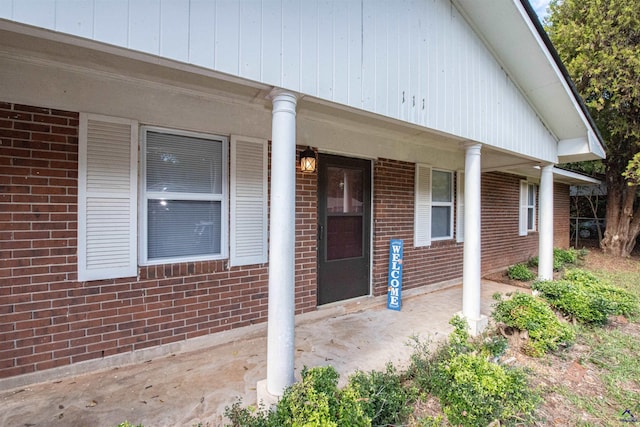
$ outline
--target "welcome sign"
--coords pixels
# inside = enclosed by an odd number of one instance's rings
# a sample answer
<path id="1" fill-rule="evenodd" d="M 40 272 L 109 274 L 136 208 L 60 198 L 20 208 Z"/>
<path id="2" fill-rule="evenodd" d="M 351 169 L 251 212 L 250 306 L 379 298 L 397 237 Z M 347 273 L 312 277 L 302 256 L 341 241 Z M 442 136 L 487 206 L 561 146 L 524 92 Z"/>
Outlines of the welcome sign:
<path id="1" fill-rule="evenodd" d="M 403 240 L 393 239 L 390 242 L 389 272 L 388 279 L 388 293 L 387 308 L 390 309 L 400 311 L 401 307 L 402 274 L 403 258 Z"/>

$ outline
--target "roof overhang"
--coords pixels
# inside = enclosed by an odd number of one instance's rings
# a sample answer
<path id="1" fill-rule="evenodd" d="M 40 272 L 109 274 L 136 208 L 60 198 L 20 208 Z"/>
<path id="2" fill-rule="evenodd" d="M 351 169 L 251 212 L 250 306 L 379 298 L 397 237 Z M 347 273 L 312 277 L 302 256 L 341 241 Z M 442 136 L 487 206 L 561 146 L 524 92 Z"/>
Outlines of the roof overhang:
<path id="1" fill-rule="evenodd" d="M 579 186 L 591 185 L 598 186 L 602 184 L 601 180 L 591 177 L 575 172 L 563 169 L 558 168 L 554 168 L 553 171 L 554 177 L 554 181 L 570 185 L 581 185 Z"/>
<path id="2" fill-rule="evenodd" d="M 510 77 L 528 99 L 542 121 L 558 141 L 558 159 L 559 163 L 605 158 L 604 144 L 593 121 L 533 10 L 527 0 L 510 0 L 486 2 L 475 0 L 452 0 L 501 64 Z"/>

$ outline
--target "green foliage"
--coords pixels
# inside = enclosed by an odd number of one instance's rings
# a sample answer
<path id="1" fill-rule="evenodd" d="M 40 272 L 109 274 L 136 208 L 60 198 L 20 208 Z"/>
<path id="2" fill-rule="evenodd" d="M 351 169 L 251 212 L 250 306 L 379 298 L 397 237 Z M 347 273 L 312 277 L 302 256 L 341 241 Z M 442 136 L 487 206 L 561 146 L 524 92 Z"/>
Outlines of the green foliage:
<path id="1" fill-rule="evenodd" d="M 263 407 L 259 410 L 254 407 L 243 408 L 241 400 L 236 400 L 231 407 L 225 407 L 224 416 L 228 418 L 231 422 L 227 427 L 276 427 L 275 413 L 266 411 Z"/>
<path id="2" fill-rule="evenodd" d="M 581 252 L 573 248 L 566 249 L 554 248 L 553 251 L 554 261 L 557 260 L 564 265 L 571 264 L 577 264 L 580 257 Z"/>
<path id="3" fill-rule="evenodd" d="M 577 269 L 566 272 L 563 280 L 534 283 L 533 288 L 539 291 L 552 306 L 582 323 L 602 324 L 606 323 L 610 315 L 630 315 L 638 312 L 638 298 L 626 290 L 613 286 L 602 281 L 591 273 Z"/>
<path id="4" fill-rule="evenodd" d="M 366 373 L 359 371 L 351 376 L 345 390 L 351 392 L 360 399 L 364 414 L 371 419 L 372 425 L 402 424 L 412 412 L 412 405 L 416 396 L 415 390 L 404 385 L 403 376 L 398 373 L 391 363 L 388 363 L 384 372 L 373 371 Z"/>
<path id="5" fill-rule="evenodd" d="M 607 158 L 605 162 L 608 197 L 607 204 L 607 231 L 600 245 L 611 253 L 621 256 L 628 256 L 635 243 L 637 233 L 629 225 L 640 217 L 640 210 L 632 210 L 637 193 L 638 175 L 638 154 L 640 150 L 640 52 L 640 8 L 635 0 L 553 0 L 550 5 L 550 12 L 546 28 L 552 42 L 596 123 L 606 143 Z M 615 243 L 609 236 L 617 235 Z"/>
<path id="6" fill-rule="evenodd" d="M 566 265 L 576 265 L 586 254 L 586 250 L 577 250 L 573 248 L 565 249 L 554 248 L 553 253 L 553 271 L 560 271 L 564 269 Z M 538 267 L 539 261 L 539 257 L 535 256 L 529 260 L 527 265 L 530 267 Z"/>
<path id="7" fill-rule="evenodd" d="M 371 425 L 371 420 L 365 413 L 361 403 L 363 400 L 355 387 L 347 387 L 343 390 L 339 390 L 337 386 L 339 375 L 333 366 L 309 368 L 305 367 L 302 372 L 302 380 L 286 389 L 274 411 L 256 410 L 252 408 L 242 408 L 239 401 L 225 409 L 225 415 L 231 422 L 230 427 L 317 427 L 360 426 L 367 427 Z"/>
<path id="8" fill-rule="evenodd" d="M 531 421 L 533 412 L 539 400 L 538 394 L 529 388 L 525 372 L 518 369 L 509 369 L 491 362 L 486 358 L 487 354 L 503 353 L 506 344 L 506 340 L 487 338 L 480 342 L 470 341 L 467 323 L 461 318 L 456 316 L 449 322 L 455 327 L 448 340 L 432 354 L 427 343 L 422 343 L 416 338 L 409 371 L 411 376 L 421 389 L 437 396 L 450 423 L 456 425 L 471 426 L 486 425 L 495 420 L 500 420 L 501 425 L 510 425 L 524 420 Z M 426 418 L 420 421 L 420 425 L 441 425 L 441 419 Z"/>
<path id="9" fill-rule="evenodd" d="M 485 353 L 489 356 L 495 358 L 499 357 L 505 353 L 508 347 L 508 340 L 501 335 L 493 335 L 487 337 L 482 343 L 481 350 L 482 348 L 482 353 Z"/>
<path id="10" fill-rule="evenodd" d="M 304 368 L 302 372 L 302 381 L 294 384 L 285 391 L 275 411 L 275 418 L 284 426 L 300 427 L 309 426 L 337 427 L 339 425 L 368 426 L 371 424 L 357 401 L 358 396 L 348 389 L 342 395 L 337 387 L 339 375 L 333 366 L 324 367 Z"/>
<path id="11" fill-rule="evenodd" d="M 509 369 L 491 362 L 476 354 L 467 353 L 456 355 L 439 365 L 432 383 L 432 392 L 439 397 L 445 414 L 450 422 L 455 425 L 472 426 L 486 425 L 495 420 L 501 420 L 501 425 L 515 424 L 516 420 L 521 421 L 532 414 L 539 400 L 537 395 L 530 390 L 524 371 L 516 369 Z"/>
<path id="12" fill-rule="evenodd" d="M 504 300 L 500 299 L 496 304 L 492 316 L 496 321 L 519 330 L 528 332 L 529 340 L 523 348 L 525 353 L 535 357 L 539 357 L 550 351 L 556 350 L 560 344 L 570 344 L 575 339 L 575 333 L 568 325 L 561 323 L 553 312 L 544 301 L 531 295 L 517 292 L 509 299 Z"/>
<path id="13" fill-rule="evenodd" d="M 534 273 L 529 269 L 527 265 L 523 264 L 516 264 L 508 267 L 507 273 L 508 277 L 513 280 L 526 281 L 532 281 L 535 277 Z"/>
<path id="14" fill-rule="evenodd" d="M 123 422 L 118 424 L 117 427 L 145 427 L 141 424 L 139 424 L 135 425 L 130 423 L 131 422 L 125 421 Z"/>

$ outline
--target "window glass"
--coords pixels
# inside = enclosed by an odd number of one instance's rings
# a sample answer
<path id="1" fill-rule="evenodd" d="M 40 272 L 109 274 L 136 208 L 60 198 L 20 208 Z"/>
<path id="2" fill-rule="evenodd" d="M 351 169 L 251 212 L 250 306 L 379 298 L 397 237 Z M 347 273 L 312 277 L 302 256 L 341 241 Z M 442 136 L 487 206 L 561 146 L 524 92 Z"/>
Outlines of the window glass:
<path id="1" fill-rule="evenodd" d="M 221 202 L 166 200 L 148 200 L 148 257 L 151 259 L 189 256 L 220 253 Z"/>
<path id="2" fill-rule="evenodd" d="M 147 145 L 146 149 L 147 169 L 147 191 L 154 192 L 218 193 L 222 192 L 222 142 L 199 138 L 155 132 L 147 132 Z"/>
<path id="3" fill-rule="evenodd" d="M 223 165 L 227 163 L 225 145 L 226 139 L 196 135 L 173 134 L 168 132 L 143 129 L 145 173 L 144 204 L 146 215 L 143 241 L 146 245 L 147 261 L 185 260 L 185 258 L 212 259 L 223 255 L 223 213 L 225 209 L 226 189 Z"/>
<path id="4" fill-rule="evenodd" d="M 448 171 L 432 170 L 432 179 L 431 236 L 434 239 L 445 239 L 453 237 L 452 233 L 453 197 L 453 188 L 452 183 L 453 173 Z"/>
<path id="5" fill-rule="evenodd" d="M 432 202 L 451 202 L 452 198 L 452 173 L 444 171 L 440 171 L 434 170 L 432 173 Z"/>
<path id="6" fill-rule="evenodd" d="M 447 206 L 434 206 L 432 209 L 432 238 L 445 238 L 451 236 L 451 223 L 450 219 L 451 215 L 451 208 Z"/>
<path id="7" fill-rule="evenodd" d="M 327 174 L 328 183 L 327 188 L 328 195 L 327 204 L 327 211 L 330 213 L 362 213 L 364 197 L 363 190 L 363 181 L 362 170 L 333 167 L 329 167 Z"/>
<path id="8" fill-rule="evenodd" d="M 535 231 L 535 219 L 536 197 L 536 184 L 528 184 L 528 196 L 527 219 L 527 231 Z"/>

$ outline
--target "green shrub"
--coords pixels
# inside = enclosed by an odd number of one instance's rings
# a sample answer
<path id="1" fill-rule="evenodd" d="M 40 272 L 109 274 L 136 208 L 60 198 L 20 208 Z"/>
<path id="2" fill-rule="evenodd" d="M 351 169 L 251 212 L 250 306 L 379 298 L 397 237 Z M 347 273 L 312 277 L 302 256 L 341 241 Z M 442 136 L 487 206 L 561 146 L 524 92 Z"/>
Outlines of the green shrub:
<path id="1" fill-rule="evenodd" d="M 145 427 L 141 424 L 138 424 L 134 425 L 127 421 L 125 421 L 123 422 L 118 424 L 117 427 Z"/>
<path id="2" fill-rule="evenodd" d="M 339 375 L 333 366 L 309 368 L 305 367 L 302 372 L 302 381 L 294 384 L 285 390 L 282 397 L 273 411 L 267 411 L 263 408 L 258 410 L 254 408 L 243 408 L 240 401 L 235 402 L 231 407 L 226 407 L 224 415 L 232 422 L 226 427 L 310 427 L 314 426 L 327 427 L 349 426 L 364 427 L 371 427 L 371 419 L 365 415 L 361 402 L 364 401 L 355 387 L 347 387 L 343 390 L 339 390 L 337 386 Z"/>
<path id="3" fill-rule="evenodd" d="M 519 330 L 528 332 L 529 340 L 522 349 L 526 354 L 536 357 L 540 357 L 548 351 L 556 350 L 560 344 L 569 344 L 575 339 L 575 333 L 569 326 L 560 322 L 554 313 L 544 301 L 531 295 L 517 292 L 510 299 L 502 300 L 500 296 L 496 297 L 499 301 L 495 304 L 492 316 L 496 321 Z"/>
<path id="4" fill-rule="evenodd" d="M 474 426 L 487 425 L 495 420 L 500 420 L 502 426 L 515 423 L 530 420 L 540 398 L 530 388 L 524 371 L 517 369 L 508 369 L 502 366 L 489 362 L 484 357 L 471 353 L 457 355 L 446 361 L 440 362 L 433 381 L 432 392 L 439 397 L 443 411 L 452 425 Z"/>
<path id="5" fill-rule="evenodd" d="M 586 256 L 587 252 L 585 249 L 577 250 L 573 248 L 565 249 L 553 248 L 553 271 L 560 271 L 568 265 L 575 265 Z M 527 264 L 530 267 L 538 267 L 539 261 L 539 257 L 535 256 L 530 259 Z"/>
<path id="6" fill-rule="evenodd" d="M 577 264 L 579 257 L 580 253 L 573 248 L 565 249 L 553 248 L 554 261 L 554 265 L 556 259 L 564 265 L 571 264 Z"/>
<path id="7" fill-rule="evenodd" d="M 242 402 L 239 398 L 231 407 L 225 407 L 224 416 L 228 418 L 231 422 L 231 424 L 227 424 L 226 427 L 276 427 L 275 412 L 269 412 L 263 407 L 259 409 L 252 407 L 244 408 L 241 406 Z"/>
<path id="8" fill-rule="evenodd" d="M 371 419 L 372 425 L 402 424 L 412 412 L 412 404 L 415 399 L 416 392 L 411 387 L 405 387 L 403 376 L 398 373 L 392 364 L 388 363 L 384 372 L 372 371 L 367 373 L 359 371 L 351 376 L 345 390 L 351 390 L 360 400 L 365 415 Z"/>
<path id="9" fill-rule="evenodd" d="M 452 425 L 475 426 L 486 425 L 497 419 L 501 421 L 501 425 L 507 425 L 531 419 L 539 398 L 528 386 L 525 371 L 506 368 L 488 361 L 487 355 L 492 353 L 489 349 L 494 348 L 495 352 L 502 352 L 506 343 L 502 340 L 486 339 L 482 341 L 470 341 L 466 320 L 456 316 L 449 323 L 455 327 L 447 342 L 443 344 L 432 354 L 427 343 L 422 343 L 414 338 L 415 343 L 409 370 L 414 380 L 424 391 L 432 393 L 439 398 L 443 411 Z M 423 419 L 420 425 L 440 425 L 440 420 Z"/>
<path id="10" fill-rule="evenodd" d="M 535 277 L 534 273 L 530 270 L 526 264 L 516 264 L 509 267 L 507 271 L 508 277 L 513 280 L 525 281 L 532 281 Z"/>
<path id="11" fill-rule="evenodd" d="M 634 295 L 623 289 L 605 283 L 589 272 L 577 269 L 566 272 L 563 280 L 541 282 L 534 284 L 533 288 L 539 291 L 546 300 L 554 307 L 582 323 L 602 325 L 607 322 L 609 315 L 630 315 L 638 312 L 638 298 Z"/>
<path id="12" fill-rule="evenodd" d="M 359 426 L 370 426 L 371 422 L 358 402 L 359 397 L 355 394 L 353 389 L 347 389 L 342 394 L 337 386 L 339 375 L 333 366 L 324 367 L 304 368 L 302 372 L 302 381 L 294 384 L 285 391 L 275 410 L 275 419 L 279 424 L 275 425 L 298 427 L 311 426 L 336 427 L 340 425 Z"/>

